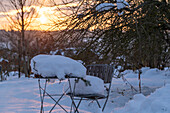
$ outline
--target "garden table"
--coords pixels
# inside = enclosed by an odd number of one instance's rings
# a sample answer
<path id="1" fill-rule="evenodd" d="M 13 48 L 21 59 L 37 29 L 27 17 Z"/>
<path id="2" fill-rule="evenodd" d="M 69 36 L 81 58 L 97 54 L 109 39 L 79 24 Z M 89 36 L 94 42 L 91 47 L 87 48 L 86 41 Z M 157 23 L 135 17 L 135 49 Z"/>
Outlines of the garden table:
<path id="1" fill-rule="evenodd" d="M 41 103 L 41 113 L 44 111 L 43 105 L 44 103 L 44 98 L 45 96 L 49 96 L 55 103 L 54 105 L 49 112 L 52 112 L 56 105 L 58 105 L 66 112 L 68 111 L 58 103 L 64 96 L 66 92 L 70 89 L 71 92 L 71 86 L 70 86 L 61 94 L 57 94 L 53 95 L 49 94 L 46 90 L 47 86 L 47 83 L 49 79 L 57 79 L 61 81 L 66 79 L 70 80 L 70 78 L 77 78 L 75 79 L 85 78 L 86 74 L 86 68 L 80 63 L 75 60 L 74 60 L 70 58 L 59 55 L 37 55 L 31 59 L 31 70 L 34 74 L 36 79 L 37 77 L 38 79 L 40 93 Z M 42 86 L 41 81 L 43 79 L 45 79 L 45 83 L 44 86 Z M 56 100 L 52 97 L 55 96 L 60 96 L 58 100 Z M 72 103 L 74 107 L 75 105 L 74 100 Z M 72 96 L 71 97 L 72 99 Z"/>

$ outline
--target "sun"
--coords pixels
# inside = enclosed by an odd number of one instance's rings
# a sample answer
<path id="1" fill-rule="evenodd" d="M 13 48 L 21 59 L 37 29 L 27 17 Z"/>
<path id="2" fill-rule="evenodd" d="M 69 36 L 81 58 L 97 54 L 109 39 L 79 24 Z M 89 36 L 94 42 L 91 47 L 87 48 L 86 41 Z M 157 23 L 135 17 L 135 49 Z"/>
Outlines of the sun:
<path id="1" fill-rule="evenodd" d="M 47 23 L 48 19 L 44 16 L 46 15 L 41 15 L 39 19 L 38 20 L 42 23 L 40 24 L 44 24 Z"/>

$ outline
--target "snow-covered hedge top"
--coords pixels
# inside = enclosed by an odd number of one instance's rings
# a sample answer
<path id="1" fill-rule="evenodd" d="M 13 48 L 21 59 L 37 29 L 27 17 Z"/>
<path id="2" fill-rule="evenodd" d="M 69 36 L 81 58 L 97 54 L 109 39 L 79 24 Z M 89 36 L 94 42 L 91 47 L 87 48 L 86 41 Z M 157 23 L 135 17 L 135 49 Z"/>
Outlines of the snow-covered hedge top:
<path id="1" fill-rule="evenodd" d="M 37 74 L 42 76 L 43 77 L 56 77 L 56 76 L 60 79 L 65 79 L 65 75 L 70 75 L 78 77 L 83 77 L 83 79 L 86 75 L 86 68 L 80 63 L 75 60 L 74 60 L 70 58 L 58 55 L 38 55 L 34 57 L 31 60 L 31 69 L 34 74 Z"/>
<path id="2" fill-rule="evenodd" d="M 90 82 L 90 85 L 86 85 L 84 81 L 83 80 L 79 80 L 78 83 L 76 83 L 75 93 L 76 95 L 81 94 L 104 94 L 104 84 L 103 80 L 97 77 L 88 75 L 85 77 L 85 81 L 86 80 Z M 75 80 L 72 79 L 71 82 L 72 91 L 73 91 L 73 87 L 74 87 Z M 68 82 L 66 86 L 68 87 Z"/>

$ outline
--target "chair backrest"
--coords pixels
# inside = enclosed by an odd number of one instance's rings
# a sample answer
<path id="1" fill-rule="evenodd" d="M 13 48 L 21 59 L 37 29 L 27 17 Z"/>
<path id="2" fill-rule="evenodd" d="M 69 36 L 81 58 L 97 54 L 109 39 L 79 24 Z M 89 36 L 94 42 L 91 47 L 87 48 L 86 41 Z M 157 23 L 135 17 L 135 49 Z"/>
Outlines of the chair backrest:
<path id="1" fill-rule="evenodd" d="M 113 75 L 114 68 L 113 67 L 113 66 L 105 64 L 95 64 L 93 65 L 88 65 L 86 66 L 87 70 L 87 75 L 95 76 L 101 78 L 104 82 L 105 83 L 111 83 Z"/>

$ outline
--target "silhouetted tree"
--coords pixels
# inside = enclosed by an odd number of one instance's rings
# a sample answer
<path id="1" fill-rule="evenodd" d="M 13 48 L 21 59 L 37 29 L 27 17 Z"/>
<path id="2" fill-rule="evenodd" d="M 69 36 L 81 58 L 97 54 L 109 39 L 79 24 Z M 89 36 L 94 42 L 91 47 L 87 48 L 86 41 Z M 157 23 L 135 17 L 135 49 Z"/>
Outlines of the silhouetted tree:
<path id="1" fill-rule="evenodd" d="M 164 0 L 160 1 L 161 0 L 127 0 L 127 2 L 124 0 L 96 0 L 92 1 L 86 0 L 71 0 L 69 1 L 63 1 L 63 6 L 66 5 L 68 6 L 64 8 L 64 11 L 58 7 L 58 11 L 61 11 L 62 20 L 58 21 L 54 21 L 55 25 L 54 27 L 57 28 L 59 27 L 65 29 L 65 35 L 62 36 L 63 40 L 69 40 L 69 44 L 75 44 L 75 42 L 82 41 L 86 44 L 86 49 L 82 48 L 82 52 L 92 49 L 95 53 L 99 55 L 100 62 L 107 63 L 115 62 L 126 67 L 132 66 L 136 68 L 139 68 L 143 66 L 158 67 L 166 63 L 169 58 L 169 31 L 169 15 L 168 13 L 170 9 L 169 6 L 169 2 Z M 62 4 L 57 4 L 56 2 L 52 1 L 55 6 L 59 6 Z M 79 34 L 73 35 L 76 30 L 79 30 Z M 120 2 L 125 6 L 122 8 L 120 8 Z M 103 7 L 107 7 L 106 9 Z"/>
<path id="2" fill-rule="evenodd" d="M 18 67 L 19 75 L 20 78 L 21 65 L 21 61 L 23 57 L 23 65 L 22 65 L 24 69 L 25 76 L 28 77 L 28 59 L 26 58 L 27 56 L 27 51 L 28 51 L 26 47 L 25 32 L 29 26 L 33 21 L 35 17 L 37 17 L 38 12 L 37 14 L 35 7 L 34 9 L 33 5 L 38 5 L 39 1 L 40 0 L 10 0 L 6 1 L 1 1 L 0 4 L 4 12 L 7 12 L 11 10 L 15 12 L 11 15 L 7 13 L 5 13 L 7 19 L 9 23 L 9 25 L 12 30 L 16 30 L 19 31 L 18 42 L 18 52 L 19 56 L 18 60 L 19 68 Z"/>

